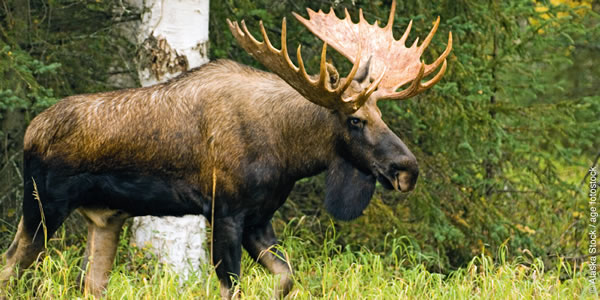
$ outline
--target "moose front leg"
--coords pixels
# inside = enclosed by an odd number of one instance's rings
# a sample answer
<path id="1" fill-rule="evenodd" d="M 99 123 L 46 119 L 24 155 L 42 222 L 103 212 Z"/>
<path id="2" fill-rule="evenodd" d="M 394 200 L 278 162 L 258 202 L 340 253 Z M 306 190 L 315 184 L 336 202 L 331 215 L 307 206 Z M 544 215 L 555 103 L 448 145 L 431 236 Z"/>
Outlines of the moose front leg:
<path id="1" fill-rule="evenodd" d="M 280 280 L 274 291 L 273 298 L 277 299 L 282 298 L 288 294 L 293 286 L 292 273 L 290 265 L 285 261 L 282 253 L 278 251 L 275 247 L 277 243 L 276 237 L 270 221 L 265 224 L 260 226 L 251 226 L 244 229 L 243 240 L 243 245 L 251 257 L 273 273 L 280 276 Z"/>
<path id="2" fill-rule="evenodd" d="M 213 233 L 212 262 L 216 269 L 216 272 L 220 282 L 220 291 L 222 299 L 230 299 L 233 297 L 234 285 L 232 278 L 239 279 L 240 274 L 241 256 L 241 244 L 242 226 L 241 218 L 237 217 L 226 217 L 213 220 Z"/>

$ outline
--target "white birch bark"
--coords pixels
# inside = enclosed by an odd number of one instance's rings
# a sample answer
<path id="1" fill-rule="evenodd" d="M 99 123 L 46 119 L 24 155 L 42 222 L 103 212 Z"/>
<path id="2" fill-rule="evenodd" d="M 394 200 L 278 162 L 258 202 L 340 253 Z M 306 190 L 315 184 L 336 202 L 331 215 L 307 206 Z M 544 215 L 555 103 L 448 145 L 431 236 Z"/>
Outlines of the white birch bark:
<path id="1" fill-rule="evenodd" d="M 130 0 L 131 4 L 140 8 L 143 13 L 141 25 L 137 32 L 137 41 L 140 46 L 139 64 L 138 73 L 142 86 L 147 86 L 167 80 L 176 76 L 183 71 L 208 62 L 207 51 L 209 18 L 209 0 Z M 160 218 L 151 216 L 134 218 L 132 229 L 132 242 L 139 247 L 149 247 L 163 263 L 170 265 L 183 279 L 187 279 L 193 272 L 199 277 L 200 266 L 207 262 L 206 241 L 206 220 L 203 216 L 187 215 L 183 217 L 164 217 Z"/>

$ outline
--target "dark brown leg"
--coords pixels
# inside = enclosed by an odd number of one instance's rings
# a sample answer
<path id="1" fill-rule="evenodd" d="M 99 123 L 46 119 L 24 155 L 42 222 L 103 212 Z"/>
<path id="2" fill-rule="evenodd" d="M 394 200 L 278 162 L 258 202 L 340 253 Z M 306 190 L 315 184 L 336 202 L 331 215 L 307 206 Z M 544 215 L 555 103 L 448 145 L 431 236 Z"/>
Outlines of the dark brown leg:
<path id="1" fill-rule="evenodd" d="M 220 290 L 222 299 L 231 299 L 240 295 L 234 295 L 235 283 L 231 278 L 239 279 L 240 273 L 240 266 L 242 250 L 241 239 L 242 229 L 240 225 L 242 223 L 237 217 L 226 217 L 213 220 L 213 252 L 212 257 L 216 272 L 220 282 Z"/>
<path id="2" fill-rule="evenodd" d="M 0 287 L 4 286 L 13 276 L 18 276 L 21 270 L 28 267 L 33 263 L 44 248 L 43 239 L 36 238 L 37 242 L 33 243 L 33 236 L 31 236 L 25 228 L 23 217 L 21 218 L 15 238 L 6 252 L 2 256 L 2 262 L 4 266 L 0 272 Z M 37 234 L 43 236 L 41 228 Z"/>

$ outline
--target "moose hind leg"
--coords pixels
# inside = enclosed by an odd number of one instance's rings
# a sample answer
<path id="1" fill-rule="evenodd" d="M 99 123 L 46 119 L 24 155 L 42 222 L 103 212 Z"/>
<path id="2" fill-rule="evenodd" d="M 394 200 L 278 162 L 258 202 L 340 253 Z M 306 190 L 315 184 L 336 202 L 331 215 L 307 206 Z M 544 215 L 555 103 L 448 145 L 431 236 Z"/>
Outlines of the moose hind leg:
<path id="1" fill-rule="evenodd" d="M 277 299 L 285 297 L 293 287 L 292 272 L 290 265 L 285 261 L 282 253 L 275 248 L 277 241 L 271 223 L 267 222 L 265 225 L 248 227 L 244 229 L 243 241 L 243 245 L 251 257 L 257 261 L 273 273 L 280 276 L 279 284 L 275 288 L 273 298 Z"/>
<path id="2" fill-rule="evenodd" d="M 80 208 L 78 211 L 85 217 L 88 227 L 87 245 L 84 258 L 82 265 L 82 272 L 85 272 L 85 279 L 83 279 L 81 274 L 79 281 L 83 286 L 84 294 L 90 294 L 96 297 L 100 297 L 108 284 L 109 274 L 112 268 L 118 244 L 122 226 L 128 215 L 120 211 L 104 209 L 100 209 Z"/>
<path id="3" fill-rule="evenodd" d="M 19 223 L 16 235 L 8 250 L 3 254 L 1 260 L 4 266 L 0 271 L 0 288 L 13 276 L 19 276 L 20 270 L 29 267 L 37 258 L 45 248 L 47 242 L 64 221 L 71 211 L 66 202 L 52 201 L 44 194 L 40 193 L 42 196 L 35 198 L 27 192 L 27 188 L 31 181 L 25 181 L 26 193 L 23 204 L 23 215 Z"/>
<path id="4" fill-rule="evenodd" d="M 31 265 L 43 249 L 43 244 L 37 243 L 33 243 L 32 235 L 25 229 L 23 218 L 20 220 L 16 235 L 8 250 L 3 254 L 2 259 L 3 267 L 0 272 L 0 287 L 10 280 L 10 278 L 14 276 L 18 276 L 20 269 L 26 268 Z"/>

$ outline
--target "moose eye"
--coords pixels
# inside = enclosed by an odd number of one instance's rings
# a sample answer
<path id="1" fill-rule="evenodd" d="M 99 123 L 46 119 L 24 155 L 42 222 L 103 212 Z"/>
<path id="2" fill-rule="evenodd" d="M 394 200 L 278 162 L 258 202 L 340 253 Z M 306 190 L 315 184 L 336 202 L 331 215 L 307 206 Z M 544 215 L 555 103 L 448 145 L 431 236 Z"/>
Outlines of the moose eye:
<path id="1" fill-rule="evenodd" d="M 363 121 L 361 119 L 353 117 L 352 117 L 348 119 L 348 121 L 349 125 L 354 128 L 362 128 L 363 126 Z"/>

